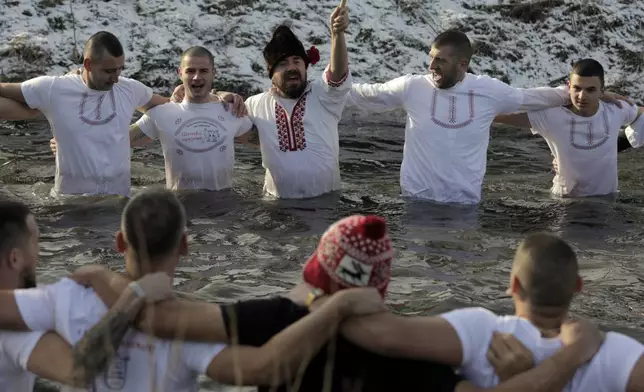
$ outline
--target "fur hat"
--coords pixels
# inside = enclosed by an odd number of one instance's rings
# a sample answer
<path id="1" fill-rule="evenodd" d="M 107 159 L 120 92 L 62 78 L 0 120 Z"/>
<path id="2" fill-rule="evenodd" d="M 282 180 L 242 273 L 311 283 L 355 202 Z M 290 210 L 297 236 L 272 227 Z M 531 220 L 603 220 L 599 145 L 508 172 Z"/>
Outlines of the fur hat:
<path id="1" fill-rule="evenodd" d="M 384 298 L 391 275 L 391 264 L 393 256 L 392 244 L 387 232 L 387 225 L 383 218 L 376 216 L 353 215 L 336 222 L 323 234 L 317 249 L 304 266 L 303 277 L 305 282 L 322 290 L 328 294 L 338 290 L 353 287 L 376 287 Z"/>
<path id="2" fill-rule="evenodd" d="M 274 32 L 272 38 L 263 50 L 263 55 L 266 62 L 269 75 L 272 79 L 274 67 L 285 58 L 292 56 L 302 57 L 308 69 L 309 64 L 315 64 L 319 59 L 319 52 L 313 45 L 308 51 L 304 49 L 302 42 L 298 39 L 289 27 L 285 25 L 280 25 Z"/>

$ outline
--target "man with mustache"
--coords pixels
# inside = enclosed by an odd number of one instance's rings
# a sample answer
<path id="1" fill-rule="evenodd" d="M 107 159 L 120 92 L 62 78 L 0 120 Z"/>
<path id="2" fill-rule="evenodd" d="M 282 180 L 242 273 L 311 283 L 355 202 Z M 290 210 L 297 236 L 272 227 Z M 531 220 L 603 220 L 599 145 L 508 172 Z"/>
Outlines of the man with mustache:
<path id="1" fill-rule="evenodd" d="M 469 38 L 458 30 L 448 30 L 438 35 L 431 45 L 429 73 L 424 75 L 406 75 L 382 84 L 353 84 L 347 104 L 370 110 L 391 110 L 402 107 L 407 113 L 404 154 L 401 169 L 400 183 L 403 196 L 442 203 L 479 204 L 481 197 L 481 188 L 486 166 L 490 127 L 495 117 L 499 114 L 556 107 L 569 103 L 568 91 L 564 88 L 515 88 L 494 78 L 467 73 L 473 51 Z M 603 99 L 613 99 L 613 95 L 607 93 Z"/>
<path id="2" fill-rule="evenodd" d="M 330 17 L 331 41 L 331 61 L 318 80 L 308 81 L 308 68 L 319 60 L 319 52 L 314 46 L 307 50 L 288 26 L 280 25 L 274 32 L 272 38 L 263 51 L 268 73 L 273 85 L 269 91 L 247 98 L 245 104 L 249 117 L 255 126 L 254 131 L 258 138 L 262 156 L 262 164 L 265 169 L 264 193 L 279 198 L 310 198 L 340 189 L 338 124 L 342 115 L 347 95 L 351 87 L 351 77 L 348 66 L 348 54 L 344 35 L 349 23 L 348 12 L 343 0 L 339 7 L 335 8 Z M 243 103 L 238 95 L 219 91 L 221 98 L 229 102 L 235 101 L 235 111 L 241 111 Z M 181 85 L 172 95 L 175 102 L 183 98 L 183 89 Z"/>
<path id="3" fill-rule="evenodd" d="M 83 364 L 74 366 L 74 356 L 88 356 L 84 344 L 90 336 L 86 336 L 73 348 L 56 332 L 37 331 L 31 332 L 18 332 L 0 331 L 0 391 L 33 391 L 36 375 L 48 379 L 70 385 L 81 387 L 86 387 L 85 377 L 90 374 Z M 36 265 L 38 260 L 40 232 L 34 215 L 24 203 L 12 201 L 0 201 L 0 290 L 32 289 L 36 287 Z M 140 296 L 134 295 L 133 286 L 137 287 L 143 298 L 154 301 L 168 297 L 172 293 L 168 278 L 165 274 L 161 276 L 153 274 L 135 282 L 124 290 L 114 309 L 120 309 L 128 320 L 133 320 L 144 304 Z"/>
<path id="4" fill-rule="evenodd" d="M 56 154 L 56 175 L 52 195 L 67 194 L 113 194 L 126 196 L 130 195 L 130 155 L 128 127 L 135 109 L 143 112 L 169 100 L 153 93 L 152 89 L 135 80 L 119 76 L 125 67 L 124 50 L 118 38 L 105 30 L 91 36 L 85 45 L 82 74 L 70 74 L 60 77 L 42 76 L 20 83 L 0 83 L 0 96 L 26 105 L 43 113 L 50 123 L 53 135 L 58 144 Z"/>
<path id="5" fill-rule="evenodd" d="M 554 157 L 556 170 L 551 191 L 554 195 L 562 197 L 581 197 L 615 195 L 618 191 L 618 178 L 617 157 L 618 151 L 615 147 L 619 139 L 620 129 L 633 123 L 641 115 L 637 107 L 626 103 L 621 108 L 600 101 L 605 90 L 604 79 L 604 70 L 601 64 L 593 59 L 582 59 L 574 64 L 570 75 L 569 86 L 571 103 L 567 105 L 525 113 L 496 116 L 495 122 L 522 128 L 531 129 L 532 133 L 541 135 L 547 142 Z M 638 147 L 638 133 L 632 128 L 627 128 L 625 134 L 628 141 L 633 140 L 633 147 Z"/>

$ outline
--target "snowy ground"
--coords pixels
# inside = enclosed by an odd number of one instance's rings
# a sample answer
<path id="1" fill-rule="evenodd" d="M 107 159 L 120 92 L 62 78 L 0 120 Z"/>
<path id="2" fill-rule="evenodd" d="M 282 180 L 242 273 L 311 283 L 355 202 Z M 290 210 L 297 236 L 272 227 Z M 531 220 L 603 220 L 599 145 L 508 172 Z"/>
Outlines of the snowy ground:
<path id="1" fill-rule="evenodd" d="M 644 85 L 640 82 L 644 69 L 642 46 L 644 42 L 644 2 L 632 0 L 555 0 L 518 2 L 494 0 L 348 0 L 352 21 L 348 38 L 352 70 L 358 81 L 368 82 L 383 81 L 408 73 L 423 73 L 427 66 L 427 44 L 442 30 L 453 27 L 465 29 L 478 50 L 471 66 L 477 73 L 486 73 L 522 87 L 548 84 L 566 75 L 571 62 L 584 57 L 597 58 L 609 72 L 608 82 L 644 103 Z M 219 74 L 217 87 L 245 93 L 258 91 L 269 87 L 261 52 L 274 27 L 285 21 L 291 24 L 306 46 L 317 45 L 324 60 L 329 54 L 328 14 L 339 1 L 314 0 L 3 0 L 0 6 L 1 77 L 5 80 L 21 80 L 42 74 L 62 74 L 71 68 L 86 39 L 98 30 L 109 30 L 123 41 L 128 56 L 126 73 L 166 93 L 176 82 L 176 70 L 179 54 L 190 45 L 204 45 L 214 52 Z M 311 71 L 318 74 L 325 64 L 319 63 Z"/>

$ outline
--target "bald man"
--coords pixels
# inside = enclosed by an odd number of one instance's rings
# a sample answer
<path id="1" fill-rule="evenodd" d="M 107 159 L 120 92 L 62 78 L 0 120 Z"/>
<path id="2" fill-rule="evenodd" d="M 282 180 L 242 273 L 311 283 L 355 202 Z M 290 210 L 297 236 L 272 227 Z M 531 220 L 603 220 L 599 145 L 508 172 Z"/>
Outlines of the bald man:
<path id="1" fill-rule="evenodd" d="M 153 94 L 152 89 L 135 80 L 120 76 L 125 64 L 124 50 L 118 38 L 109 32 L 101 31 L 90 37 L 84 48 L 83 73 L 61 76 L 42 76 L 20 83 L 0 83 L 0 96 L 26 105 L 43 113 L 51 125 L 52 132 L 57 142 L 55 183 L 52 192 L 52 196 L 63 194 L 110 194 L 130 196 L 130 155 L 129 124 L 135 110 L 145 112 L 155 106 L 168 102 L 167 98 Z"/>

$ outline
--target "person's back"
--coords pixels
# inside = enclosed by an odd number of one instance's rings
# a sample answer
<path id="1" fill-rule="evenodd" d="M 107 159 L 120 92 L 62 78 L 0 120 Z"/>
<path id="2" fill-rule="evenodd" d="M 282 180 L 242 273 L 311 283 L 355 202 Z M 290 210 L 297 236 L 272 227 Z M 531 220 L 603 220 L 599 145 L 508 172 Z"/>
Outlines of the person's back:
<path id="1" fill-rule="evenodd" d="M 224 109 L 222 103 L 191 103 L 185 101 L 181 103 L 169 103 L 153 108 L 136 123 L 140 130 L 152 139 L 158 138 L 161 143 L 165 160 L 166 183 L 167 189 L 195 189 L 220 190 L 232 187 L 232 175 L 234 163 L 234 139 L 252 129 L 252 123 L 248 117 L 239 118 Z"/>
<path id="2" fill-rule="evenodd" d="M 457 310 L 441 315 L 459 330 L 459 336 L 467 336 L 467 339 L 462 339 L 463 352 L 462 375 L 475 385 L 482 388 L 490 388 L 499 384 L 499 379 L 487 358 L 488 348 L 494 332 L 511 333 L 526 347 L 532 352 L 535 365 L 552 356 L 563 346 L 559 337 L 543 337 L 542 332 L 527 319 L 517 316 L 499 316 L 483 308 L 470 308 Z M 631 372 L 644 353 L 644 345 L 634 339 L 619 333 L 608 332 L 602 346 L 592 360 L 578 369 L 566 390 L 570 392 L 594 391 L 601 392 L 626 392 Z"/>
<path id="3" fill-rule="evenodd" d="M 451 367 L 424 361 L 384 357 L 360 348 L 338 335 L 336 339 L 324 346 L 310 362 L 301 378 L 297 377 L 293 382 L 301 392 L 319 392 L 323 391 L 340 392 L 351 390 L 358 390 L 362 392 L 387 392 L 395 390 L 414 391 L 452 391 L 461 378 L 455 375 Z M 245 301 L 222 307 L 222 313 L 229 337 L 238 339 L 239 344 L 258 346 L 265 344 L 270 338 L 308 314 L 308 308 L 295 303 L 287 298 L 278 297 L 274 298 Z M 284 384 L 277 391 L 284 392 L 289 391 L 290 385 Z M 275 391 L 275 389 L 259 386 L 259 392 Z M 331 366 L 331 373 L 327 374 L 327 366 Z M 327 389 L 330 382 L 331 388 Z"/>
<path id="4" fill-rule="evenodd" d="M 131 330 L 122 341 L 117 353 L 107 369 L 94 380 L 94 388 L 95 392 L 117 390 L 127 392 L 150 391 L 194 391 L 198 386 L 197 375 L 204 374 L 212 359 L 226 346 L 222 345 L 162 340 Z M 108 310 L 92 289 L 81 286 L 66 278 L 54 284 L 34 289 L 16 291 L 16 300 L 26 323 L 32 330 L 55 330 L 72 345 L 76 344 L 101 318 Z"/>

